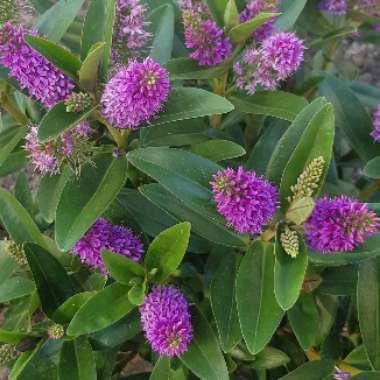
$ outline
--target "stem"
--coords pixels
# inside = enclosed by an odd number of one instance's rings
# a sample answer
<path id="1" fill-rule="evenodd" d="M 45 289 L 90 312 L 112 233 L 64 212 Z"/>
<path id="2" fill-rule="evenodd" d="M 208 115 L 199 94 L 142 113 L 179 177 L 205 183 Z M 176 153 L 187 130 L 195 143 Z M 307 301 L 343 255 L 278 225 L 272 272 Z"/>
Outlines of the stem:
<path id="1" fill-rule="evenodd" d="M 95 118 L 97 120 L 105 126 L 116 143 L 119 149 L 126 150 L 126 140 L 125 140 L 120 132 L 110 124 L 108 122 L 96 109 L 94 112 L 93 110 L 93 115 Z"/>
<path id="2" fill-rule="evenodd" d="M 20 125 L 25 126 L 28 122 L 28 118 L 20 111 L 18 109 L 9 97 L 7 93 L 6 92 L 2 92 L 0 96 L 0 103 L 1 107 L 17 121 Z"/>
<path id="3" fill-rule="evenodd" d="M 219 95 L 220 96 L 225 97 L 226 93 L 226 85 L 228 76 L 228 72 L 226 72 L 220 80 L 216 79 L 215 78 L 213 89 L 215 94 Z M 220 127 L 222 120 L 222 115 L 220 114 L 216 114 L 211 116 L 211 124 L 213 128 L 220 128 Z"/>

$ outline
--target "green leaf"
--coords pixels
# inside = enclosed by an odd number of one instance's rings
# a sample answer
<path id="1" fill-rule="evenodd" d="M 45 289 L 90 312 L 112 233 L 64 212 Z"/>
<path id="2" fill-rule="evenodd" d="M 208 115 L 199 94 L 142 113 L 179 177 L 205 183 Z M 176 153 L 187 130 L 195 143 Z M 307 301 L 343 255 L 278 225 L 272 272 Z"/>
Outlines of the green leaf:
<path id="1" fill-rule="evenodd" d="M 184 204 L 184 203 L 175 197 L 161 186 L 157 184 L 151 184 L 140 187 L 139 190 L 146 198 L 179 221 L 187 221 L 191 223 L 193 232 L 213 242 L 231 247 L 236 246 L 245 246 L 246 244 L 242 238 L 222 225 L 214 222 L 207 218 L 200 212 L 195 212 L 193 208 Z"/>
<path id="2" fill-rule="evenodd" d="M 306 107 L 299 113 L 290 126 L 282 136 L 278 142 L 273 152 L 272 156 L 268 165 L 266 175 L 268 179 L 276 184 L 280 184 L 282 174 L 289 160 L 297 146 L 300 139 L 308 125 L 314 117 L 327 103 L 324 98 L 316 98 L 311 104 Z"/>
<path id="3" fill-rule="evenodd" d="M 253 32 L 269 20 L 270 20 L 279 15 L 280 14 L 274 13 L 259 13 L 257 16 L 247 21 L 232 28 L 229 32 L 229 37 L 234 44 L 241 45 L 245 43 L 248 38 L 252 36 Z"/>
<path id="4" fill-rule="evenodd" d="M 161 356 L 157 361 L 155 365 L 149 378 L 149 380 L 173 380 L 173 378 L 171 374 L 170 365 L 170 359 L 165 356 Z"/>
<path id="5" fill-rule="evenodd" d="M 209 68 L 206 68 L 203 66 L 198 65 L 197 61 L 193 60 L 189 58 L 175 58 L 166 63 L 165 67 L 169 72 L 171 81 L 180 80 L 186 80 L 197 79 L 197 80 L 218 78 L 228 71 L 229 67 L 226 63 L 222 64 Z"/>
<path id="6" fill-rule="evenodd" d="M 356 375 L 350 378 L 350 380 L 378 380 L 380 377 L 380 372 L 363 372 L 361 373 Z"/>
<path id="7" fill-rule="evenodd" d="M 31 217 L 28 213 L 12 194 L 0 187 L 0 219 L 2 224 L 9 234 L 12 239 L 18 244 L 20 245 L 26 242 L 32 241 L 44 247 L 47 247 L 45 241 L 41 233 Z"/>
<path id="8" fill-rule="evenodd" d="M 312 212 L 315 206 L 315 203 L 312 197 L 303 197 L 295 200 L 290 204 L 289 208 L 286 213 L 286 219 L 291 222 L 297 225 L 301 225 L 308 219 Z"/>
<path id="9" fill-rule="evenodd" d="M 333 374 L 335 366 L 334 362 L 330 360 L 321 360 L 319 361 L 314 361 L 304 364 L 293 371 L 287 375 L 280 378 L 279 380 L 322 380 L 328 377 Z"/>
<path id="10" fill-rule="evenodd" d="M 314 195 L 318 193 L 324 183 L 324 180 L 327 173 L 332 154 L 332 150 L 334 141 L 334 110 L 331 104 L 327 104 L 318 112 L 314 116 L 308 124 L 290 158 L 286 166 L 281 179 L 280 191 L 281 205 L 285 209 L 289 206 L 288 197 L 294 195 L 290 187 L 296 184 L 298 178 L 302 173 L 307 165 L 313 160 L 322 156 L 325 162 L 323 172 L 317 187 L 314 192 Z"/>
<path id="11" fill-rule="evenodd" d="M 236 256 L 233 252 L 229 252 L 229 254 L 222 259 L 212 281 L 210 296 L 211 304 L 217 327 L 221 346 L 224 352 L 228 352 L 239 343 L 242 337 L 240 329 L 235 296 L 235 279 L 238 267 L 238 261 Z"/>
<path id="12" fill-rule="evenodd" d="M 0 284 L 0 303 L 4 303 L 31 294 L 35 289 L 34 282 L 26 278 L 16 276 L 9 279 L 4 283 Z"/>
<path id="13" fill-rule="evenodd" d="M 94 291 L 88 291 L 86 292 L 78 293 L 69 298 L 63 303 L 59 306 L 57 310 L 55 311 L 52 319 L 56 322 L 62 324 L 69 322 L 73 317 L 82 305 L 85 303 L 97 293 Z"/>
<path id="14" fill-rule="evenodd" d="M 62 346 L 59 359 L 58 372 L 59 380 L 97 380 L 96 366 L 93 352 L 91 346 L 86 337 L 80 337 L 70 341 L 65 341 Z"/>
<path id="15" fill-rule="evenodd" d="M 61 71 L 75 81 L 78 81 L 78 73 L 80 69 L 81 65 L 80 60 L 67 50 L 61 47 L 50 41 L 40 37 L 31 35 L 26 35 L 24 38 L 28 45 L 33 49 L 43 56 L 51 63 Z"/>
<path id="16" fill-rule="evenodd" d="M 232 95 L 228 98 L 236 108 L 237 111 L 252 114 L 271 116 L 289 121 L 293 121 L 297 116 L 308 104 L 305 98 L 290 93 L 279 91 L 272 92 L 268 91 L 269 92 L 261 91 L 249 96 L 241 93 Z"/>
<path id="17" fill-rule="evenodd" d="M 379 256 L 380 254 L 380 234 L 377 234 L 371 237 L 366 238 L 364 244 L 356 248 L 351 252 L 345 252 L 343 256 L 341 252 L 333 252 L 326 255 L 319 252 L 310 251 L 308 252 L 309 260 L 313 263 L 322 265 L 327 266 L 339 266 L 351 264 L 355 263 Z"/>
<path id="18" fill-rule="evenodd" d="M 24 332 L 13 331 L 9 331 L 4 329 L 0 329 L 0 342 L 3 343 L 11 344 L 15 344 L 22 340 L 23 339 L 28 336 L 28 334 Z"/>
<path id="19" fill-rule="evenodd" d="M 14 193 L 16 198 L 28 212 L 32 215 L 33 215 L 35 210 L 34 206 L 34 202 L 33 198 L 32 193 L 29 187 L 29 180 L 25 172 L 20 172 L 16 178 L 16 182 L 14 188 Z"/>
<path id="20" fill-rule="evenodd" d="M 37 194 L 36 199 L 39 210 L 45 220 L 49 223 L 54 222 L 55 218 L 56 211 L 63 189 L 66 183 L 73 174 L 69 168 L 65 168 L 63 172 L 57 175 L 52 176 L 46 175 L 42 177 L 38 186 Z"/>
<path id="21" fill-rule="evenodd" d="M 361 334 L 367 355 L 372 367 L 376 370 L 380 370 L 380 263 L 379 259 L 373 259 L 362 262 L 359 267 L 359 271 L 357 289 L 358 315 Z"/>
<path id="22" fill-rule="evenodd" d="M 277 328 L 280 323 L 284 313 L 277 303 L 274 292 L 274 264 L 273 245 L 269 244 L 264 247 L 257 240 L 246 253 L 241 261 L 236 280 L 236 294 L 239 319 L 242 333 L 248 349 L 254 355 L 262 350 L 272 337 Z"/>
<path id="23" fill-rule="evenodd" d="M 78 13 L 82 6 L 85 0 L 60 0 L 52 6 L 41 16 L 37 20 L 36 26 L 41 35 L 43 35 L 53 42 L 58 42 L 64 35 Z"/>
<path id="24" fill-rule="evenodd" d="M 115 0 L 110 0 L 106 1 L 102 0 L 92 0 L 88 9 L 84 24 L 82 34 L 81 55 L 82 61 L 86 58 L 91 49 L 96 43 L 103 42 L 105 43 L 102 60 L 100 68 L 102 78 L 106 78 L 108 69 L 112 44 L 112 37 L 115 14 Z"/>
<path id="25" fill-rule="evenodd" d="M 16 150 L 9 155 L 4 162 L 0 167 L 0 178 L 4 177 L 21 169 L 26 166 L 27 162 L 27 158 L 26 151 L 24 150 Z"/>
<path id="26" fill-rule="evenodd" d="M 194 328 L 193 337 L 188 347 L 188 349 L 180 358 L 184 365 L 190 369 L 195 375 L 201 379 L 214 380 L 228 380 L 229 378 L 227 368 L 216 338 L 211 327 L 208 322 L 198 309 L 192 307 L 191 317 L 193 328 Z"/>
<path id="27" fill-rule="evenodd" d="M 235 0 L 229 0 L 226 5 L 226 6 L 224 14 L 224 23 L 226 31 L 228 31 L 232 28 L 238 25 L 240 22 L 239 12 L 236 4 Z"/>
<path id="28" fill-rule="evenodd" d="M 258 369 L 271 369 L 286 365 L 290 360 L 287 354 L 280 350 L 273 347 L 265 347 L 255 358 L 255 359 L 250 365 L 251 368 Z"/>
<path id="29" fill-rule="evenodd" d="M 336 125 L 343 130 L 350 142 L 353 148 L 363 161 L 368 161 L 375 157 L 380 155 L 380 145 L 374 143 L 370 134 L 372 130 L 372 122 L 368 113 L 359 100 L 346 84 L 333 76 L 327 75 L 325 80 L 320 86 L 320 92 L 330 100 L 334 105 L 336 117 Z"/>
<path id="30" fill-rule="evenodd" d="M 12 126 L 14 127 L 9 127 L 0 131 L 0 166 L 5 162 L 9 155 L 16 147 L 20 141 L 25 135 L 27 131 L 27 128 L 22 126 Z"/>
<path id="31" fill-rule="evenodd" d="M 281 14 L 277 19 L 275 23 L 276 29 L 283 31 L 287 31 L 292 29 L 297 20 L 304 8 L 308 0 L 296 0 L 298 1 L 290 0 L 282 0 L 279 7 Z"/>
<path id="32" fill-rule="evenodd" d="M 380 177 L 380 157 L 376 157 L 367 162 L 366 166 L 364 168 L 363 173 L 367 176 L 371 178 L 379 179 Z"/>
<path id="33" fill-rule="evenodd" d="M 191 224 L 186 222 L 184 223 L 178 224 L 171 227 L 160 233 L 152 242 L 149 247 L 146 255 L 144 261 L 147 272 L 157 269 L 157 271 L 154 276 L 155 281 L 159 282 L 163 282 L 175 271 L 182 261 L 187 249 L 189 241 Z"/>
<path id="34" fill-rule="evenodd" d="M 319 329 L 319 315 L 317 306 L 313 295 L 309 293 L 303 295 L 294 306 L 288 312 L 288 316 L 291 327 L 299 343 L 304 350 L 308 350 L 315 345 Z"/>
<path id="35" fill-rule="evenodd" d="M 153 38 L 149 56 L 162 65 L 168 62 L 172 54 L 174 35 L 174 26 L 175 16 L 172 4 L 168 3 L 160 6 L 152 11 L 149 18 L 151 23 L 150 29 L 154 37 Z"/>
<path id="36" fill-rule="evenodd" d="M 101 61 L 103 56 L 105 46 L 105 42 L 96 42 L 91 48 L 88 54 L 80 68 L 79 73 L 79 81 L 81 88 L 91 93 L 95 93 L 97 86 L 97 82 L 99 67 Z"/>
<path id="37" fill-rule="evenodd" d="M 82 306 L 74 316 L 69 325 L 67 331 L 67 335 L 76 336 L 87 334 L 98 331 L 116 322 L 132 311 L 135 306 L 129 301 L 128 294 L 130 287 L 119 283 L 113 283 L 99 292 L 85 303 Z"/>
<path id="38" fill-rule="evenodd" d="M 94 164 L 88 164 L 83 167 L 79 178 L 73 178 L 67 182 L 63 190 L 58 206 L 56 214 L 55 234 L 57 245 L 63 250 L 67 250 L 72 247 L 96 220 L 108 207 L 118 194 L 125 182 L 127 172 L 126 168 L 127 164 L 125 158 L 113 159 L 111 155 L 103 154 L 94 158 Z"/>
<path id="39" fill-rule="evenodd" d="M 53 106 L 44 116 L 41 121 L 40 125 L 38 129 L 38 139 L 42 142 L 44 142 L 55 138 L 65 131 L 69 129 L 74 127 L 89 116 L 93 109 L 88 110 L 76 113 L 72 112 L 66 112 L 66 107 L 64 101 L 62 101 Z"/>
<path id="40" fill-rule="evenodd" d="M 10 371 L 8 376 L 8 380 L 17 380 L 25 368 L 32 359 L 34 355 L 38 352 L 41 346 L 42 342 L 41 342 L 32 350 L 24 352 L 17 358 Z"/>
<path id="41" fill-rule="evenodd" d="M 70 278 L 58 260 L 47 251 L 41 247 L 33 243 L 28 243 L 24 245 L 25 253 L 36 284 L 37 289 L 41 302 L 42 308 L 46 314 L 50 317 L 54 314 L 55 311 L 63 302 L 74 294 L 75 290 Z"/>
<path id="42" fill-rule="evenodd" d="M 206 0 L 206 2 L 212 14 L 213 18 L 217 23 L 219 26 L 223 26 L 224 16 L 225 10 L 227 3 L 228 0 Z"/>
<path id="43" fill-rule="evenodd" d="M 275 294 L 277 301 L 283 310 L 288 310 L 295 304 L 301 291 L 308 263 L 307 253 L 303 241 L 299 237 L 299 253 L 294 259 L 284 251 L 280 241 L 280 231 L 276 235 L 275 252 L 274 285 Z"/>
<path id="44" fill-rule="evenodd" d="M 164 107 L 164 111 L 160 113 L 157 117 L 149 122 L 149 126 L 154 126 L 169 123 L 176 121 L 202 117 L 217 114 L 222 114 L 230 112 L 234 109 L 234 106 L 225 98 L 201 89 L 189 87 L 185 87 L 183 88 L 176 88 L 171 90 L 169 96 L 168 100 Z"/>
<path id="45" fill-rule="evenodd" d="M 133 278 L 138 277 L 144 278 L 145 272 L 143 267 L 139 264 L 131 260 L 126 257 L 107 251 L 103 251 L 102 254 L 103 261 L 107 269 L 115 280 L 123 284 L 128 285 Z"/>
<path id="46" fill-rule="evenodd" d="M 246 153 L 245 149 L 239 145 L 231 141 L 227 140 L 216 140 L 212 140 L 203 142 L 191 146 L 191 151 L 196 154 L 215 162 L 222 161 L 239 157 L 244 156 Z"/>

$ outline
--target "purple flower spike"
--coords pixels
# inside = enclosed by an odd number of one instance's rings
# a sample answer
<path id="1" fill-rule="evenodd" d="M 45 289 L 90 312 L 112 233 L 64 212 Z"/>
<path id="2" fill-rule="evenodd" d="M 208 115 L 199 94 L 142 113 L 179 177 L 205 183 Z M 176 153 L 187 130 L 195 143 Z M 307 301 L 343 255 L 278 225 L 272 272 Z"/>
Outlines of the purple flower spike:
<path id="1" fill-rule="evenodd" d="M 101 256 L 102 250 L 107 250 L 125 256 L 134 261 L 138 261 L 141 257 L 143 253 L 143 246 L 140 240 L 133 234 L 131 230 L 123 226 L 113 225 L 109 223 L 103 218 L 99 218 L 91 227 L 87 232 L 74 246 L 72 250 L 74 254 L 78 255 L 80 257 L 81 261 L 94 268 L 99 268 L 103 273 L 107 272 Z"/>
<path id="2" fill-rule="evenodd" d="M 228 168 L 215 174 L 211 182 L 212 189 L 218 212 L 226 218 L 228 225 L 232 227 L 237 231 L 241 233 L 260 234 L 265 226 L 275 214 L 278 201 L 278 193 L 275 187 L 263 178 L 256 175 L 253 171 L 245 172 L 241 166 L 236 170 Z"/>
<path id="3" fill-rule="evenodd" d="M 154 287 L 150 293 L 145 298 L 144 304 L 140 307 L 141 319 L 144 333 L 153 350 L 162 356 L 165 355 L 171 357 L 175 355 L 179 356 L 185 352 L 192 338 L 192 329 L 190 313 L 187 301 L 180 291 L 173 287 L 160 285 Z"/>
<path id="4" fill-rule="evenodd" d="M 350 373 L 345 372 L 340 370 L 340 369 L 336 367 L 334 376 L 334 380 L 347 380 L 351 377 Z"/>
<path id="5" fill-rule="evenodd" d="M 306 237 L 305 241 L 310 248 L 316 251 L 324 253 L 337 252 L 348 252 L 364 242 L 364 238 L 372 235 L 377 232 L 379 224 L 379 219 L 374 212 L 368 210 L 368 204 L 357 201 L 344 196 L 331 199 L 324 198 L 317 200 L 315 207 L 311 215 L 304 225 L 304 229 Z"/>
<path id="6" fill-rule="evenodd" d="M 345 15 L 348 7 L 347 0 L 321 0 L 320 4 L 319 2 L 319 7 L 320 11 L 325 12 L 332 15 L 339 16 Z"/>
<path id="7" fill-rule="evenodd" d="M 169 91 L 169 85 L 168 72 L 149 57 L 139 64 L 136 60 L 131 60 L 127 68 L 121 68 L 113 78 L 106 85 L 101 101 L 103 108 L 103 113 L 107 120 L 117 128 L 128 129 L 136 129 L 144 122 L 150 119 L 161 110 L 163 104 L 167 99 Z"/>
<path id="8" fill-rule="evenodd" d="M 30 48 L 24 41 L 24 36 L 25 32 L 22 26 L 15 27 L 9 21 L 2 26 L 0 34 L 0 64 L 8 68 L 11 76 L 15 78 L 19 83 L 21 88 L 26 90 L 47 108 L 50 108 L 58 102 L 64 100 L 71 92 L 74 87 L 74 83 L 67 77 L 43 57 Z"/>
<path id="9" fill-rule="evenodd" d="M 371 132 L 371 136 L 373 137 L 376 142 L 380 142 L 380 104 L 378 104 L 373 115 L 373 131 Z"/>

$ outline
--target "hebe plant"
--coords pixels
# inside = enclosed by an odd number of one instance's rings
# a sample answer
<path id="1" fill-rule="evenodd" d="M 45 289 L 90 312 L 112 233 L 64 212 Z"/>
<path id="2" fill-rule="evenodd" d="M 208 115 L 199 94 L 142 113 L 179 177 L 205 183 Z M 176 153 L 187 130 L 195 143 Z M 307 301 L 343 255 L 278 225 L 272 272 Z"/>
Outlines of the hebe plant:
<path id="1" fill-rule="evenodd" d="M 342 38 L 379 43 L 380 8 L 378 0 L 183 0 L 177 1 L 133 0 L 0 0 L 0 106 L 2 110 L 0 137 L 0 177 L 17 172 L 13 193 L 0 187 L 0 298 L 3 321 L 0 330 L 0 364 L 8 380 L 164 380 L 249 380 L 313 380 L 380 380 L 380 239 L 379 230 L 380 164 L 380 90 L 356 80 L 339 54 Z"/>

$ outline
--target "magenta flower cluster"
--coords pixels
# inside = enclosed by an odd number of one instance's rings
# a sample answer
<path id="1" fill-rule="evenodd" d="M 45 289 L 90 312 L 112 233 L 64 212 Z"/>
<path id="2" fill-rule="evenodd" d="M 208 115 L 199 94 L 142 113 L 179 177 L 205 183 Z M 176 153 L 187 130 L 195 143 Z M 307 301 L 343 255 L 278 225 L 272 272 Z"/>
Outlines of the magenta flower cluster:
<path id="1" fill-rule="evenodd" d="M 64 100 L 70 93 L 74 87 L 74 83 L 67 77 L 44 58 L 29 47 L 24 40 L 25 31 L 21 24 L 17 27 L 8 22 L 2 26 L 0 34 L 0 64 L 8 68 L 10 75 L 16 79 L 19 83 L 21 88 L 26 90 L 46 107 L 50 108 L 58 102 Z"/>
<path id="2" fill-rule="evenodd" d="M 371 136 L 373 137 L 376 142 L 380 142 L 380 104 L 378 104 L 373 114 L 373 131 L 371 132 Z"/>
<path id="3" fill-rule="evenodd" d="M 106 85 L 101 99 L 103 116 L 115 127 L 125 129 L 136 129 L 144 122 L 148 121 L 161 110 L 163 104 L 167 99 L 169 91 L 169 86 L 168 71 L 152 60 L 149 56 L 141 64 L 134 59 L 129 62 L 128 67 L 120 69 L 111 79 Z"/>
<path id="4" fill-rule="evenodd" d="M 278 193 L 275 187 L 252 171 L 245 171 L 241 166 L 237 170 L 230 168 L 225 169 L 218 172 L 214 175 L 211 182 L 212 189 L 218 212 L 225 217 L 229 226 L 241 233 L 260 234 L 265 226 L 275 214 L 278 204 Z"/>
<path id="5" fill-rule="evenodd" d="M 256 92 L 258 85 L 265 89 L 273 91 L 277 88 L 279 82 L 286 79 L 296 71 L 302 62 L 305 48 L 303 42 L 293 33 L 287 33 L 281 32 L 273 35 L 263 41 L 261 47 L 257 48 L 247 48 L 243 54 L 242 58 L 234 64 L 234 71 L 237 77 L 236 82 L 237 87 L 248 92 L 248 94 L 252 94 Z"/>
<path id="6" fill-rule="evenodd" d="M 224 32 L 212 19 L 206 7 L 199 2 L 187 0 L 181 3 L 182 9 L 182 14 L 184 26 L 185 46 L 192 50 L 190 57 L 195 60 L 201 65 L 214 66 L 226 60 L 231 54 L 232 46 L 230 40 L 224 36 Z"/>
<path id="7" fill-rule="evenodd" d="M 245 9 L 240 13 L 240 22 L 244 23 L 252 19 L 262 12 L 275 13 L 279 12 L 277 6 L 279 2 L 278 0 L 251 0 L 247 5 Z M 253 35 L 256 42 L 260 43 L 264 40 L 269 37 L 274 33 L 275 29 L 274 27 L 275 17 L 274 17 L 268 21 L 261 26 L 255 31 Z"/>
<path id="8" fill-rule="evenodd" d="M 310 248 L 316 251 L 324 253 L 337 252 L 348 252 L 364 242 L 364 238 L 372 235 L 377 232 L 379 224 L 379 220 L 374 212 L 370 211 L 367 204 L 343 196 L 331 199 L 323 198 L 316 201 L 315 207 L 311 215 L 304 225 L 305 237 L 305 241 Z"/>
<path id="9" fill-rule="evenodd" d="M 116 16 L 114 36 L 114 43 L 122 45 L 123 50 L 126 48 L 134 50 L 142 48 L 146 45 L 149 39 L 150 35 L 145 29 L 148 24 L 144 19 L 144 14 L 146 10 L 145 6 L 141 4 L 139 0 L 117 0 L 116 5 Z"/>
<path id="10" fill-rule="evenodd" d="M 323 12 L 325 12 L 329 14 L 334 15 L 340 16 L 346 14 L 348 6 L 347 1 L 348 0 L 321 0 L 319 4 L 319 9 Z"/>
<path id="11" fill-rule="evenodd" d="M 140 308 L 142 325 L 144 333 L 154 352 L 171 357 L 175 355 L 179 356 L 187 351 L 188 346 L 192 338 L 193 333 L 189 308 L 187 301 L 180 291 L 173 287 L 167 286 L 159 285 L 154 287 L 150 293 L 146 296 L 143 304 Z"/>
<path id="12" fill-rule="evenodd" d="M 39 142 L 38 137 L 38 128 L 34 126 L 31 127 L 25 138 L 25 143 L 24 148 L 28 153 L 30 160 L 36 171 L 43 175 L 54 175 L 59 173 L 63 164 L 68 163 L 72 165 L 73 169 L 81 161 L 81 157 L 86 153 L 84 148 L 87 143 L 92 130 L 88 122 L 83 121 L 73 128 L 65 132 L 54 141 L 50 141 L 46 143 Z"/>
<path id="13" fill-rule="evenodd" d="M 111 224 L 103 218 L 99 218 L 91 227 L 87 232 L 73 247 L 72 252 L 80 257 L 81 261 L 91 267 L 100 269 L 103 273 L 107 272 L 101 256 L 102 251 L 106 250 L 125 256 L 134 261 L 138 261 L 141 257 L 143 253 L 143 245 L 139 239 L 135 236 L 129 228 L 122 226 Z"/>

